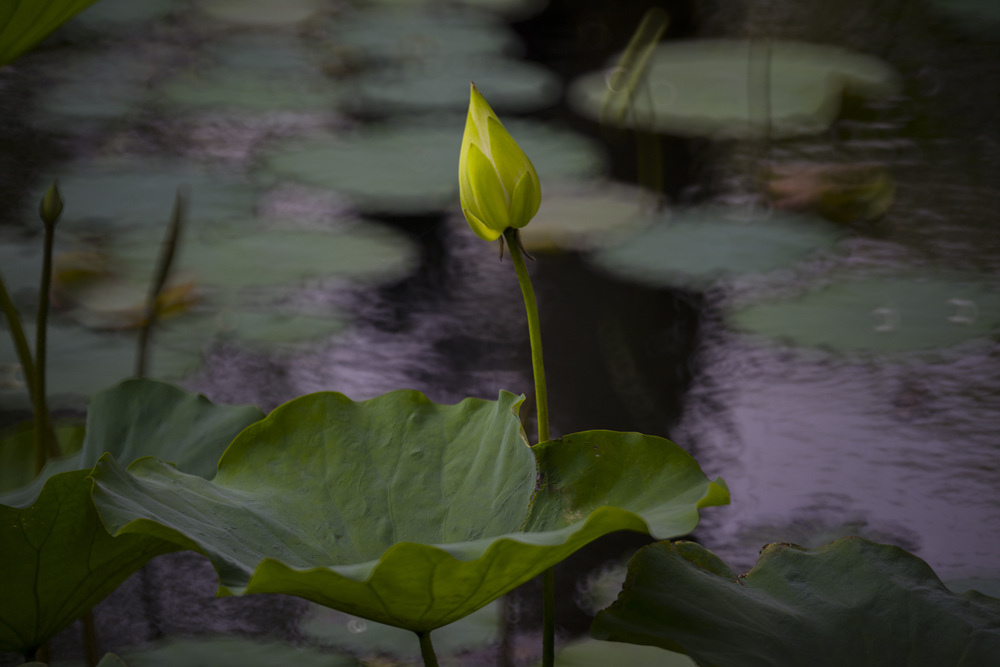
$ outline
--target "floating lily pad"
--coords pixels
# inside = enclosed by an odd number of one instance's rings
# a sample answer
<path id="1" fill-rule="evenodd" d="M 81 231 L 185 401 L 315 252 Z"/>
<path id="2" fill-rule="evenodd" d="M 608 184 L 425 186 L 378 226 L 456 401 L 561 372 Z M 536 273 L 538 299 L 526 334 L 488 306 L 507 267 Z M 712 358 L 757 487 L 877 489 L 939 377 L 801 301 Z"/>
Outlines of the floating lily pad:
<path id="1" fill-rule="evenodd" d="M 207 555 L 220 575 L 220 594 L 291 593 L 356 616 L 415 631 L 429 631 L 462 618 L 538 574 L 601 535 L 623 528 L 663 535 L 687 533 L 697 524 L 700 508 L 729 502 L 722 481 L 710 482 L 685 452 L 665 439 L 595 430 L 528 448 L 516 413 L 522 399 L 502 391 L 498 401 L 467 399 L 452 407 L 433 404 L 418 392 L 400 390 L 358 404 L 332 391 L 304 396 L 278 407 L 267 419 L 245 430 L 226 451 L 211 484 L 150 458 L 135 461 L 127 471 L 111 457 L 104 457 L 95 470 L 95 502 L 115 533 L 142 533 L 168 539 Z M 539 472 L 547 482 L 531 499 Z"/>
<path id="2" fill-rule="evenodd" d="M 71 26 L 81 26 L 87 28 L 104 30 L 162 19 L 179 6 L 181 0 L 143 0 L 139 2 L 132 0 L 102 0 L 88 10 L 75 17 L 71 22 Z"/>
<path id="3" fill-rule="evenodd" d="M 239 665 L 243 667 L 273 667 L 277 665 L 285 665 L 291 667 L 359 667 L 361 663 L 351 657 L 304 647 L 297 647 L 283 642 L 250 640 L 234 637 L 210 637 L 206 638 L 168 639 L 148 648 L 136 650 L 121 650 L 121 655 L 130 667 L 176 667 L 181 664 L 190 667 L 212 667 L 226 665 Z"/>
<path id="4" fill-rule="evenodd" d="M 214 19 L 229 23 L 250 26 L 273 27 L 290 26 L 301 22 L 328 8 L 329 4 L 324 0 L 196 0 L 195 7 L 202 13 Z"/>
<path id="5" fill-rule="evenodd" d="M 0 597 L 0 651 L 26 652 L 41 645 L 97 603 L 154 556 L 178 549 L 175 544 L 144 536 L 111 537 L 104 528 L 91 501 L 90 465 L 106 451 L 127 460 L 153 454 L 175 462 L 179 468 L 195 474 L 212 475 L 217 457 L 239 431 L 262 416 L 258 409 L 247 406 L 215 406 L 202 396 L 187 394 L 172 386 L 146 380 L 133 380 L 119 385 L 95 397 L 88 410 L 86 434 L 80 453 L 60 461 L 51 461 L 31 485 L 0 496 L 0 518 L 0 569 L 5 575 L 4 595 Z M 81 468 L 65 472 L 67 462 L 75 463 Z"/>
<path id="6" fill-rule="evenodd" d="M 491 106 L 498 112 L 525 113 L 552 106 L 558 101 L 561 90 L 559 78 L 552 71 L 533 63 L 499 58 L 462 58 L 444 59 L 416 67 L 397 67 L 361 77 L 357 86 L 360 106 L 363 110 L 377 114 L 399 114 L 447 111 L 464 111 L 469 105 L 468 81 L 472 80 L 488 96 Z"/>
<path id="7" fill-rule="evenodd" d="M 987 336 L 1000 324 L 1000 291 L 976 283 L 933 277 L 901 277 L 892 279 L 845 280 L 788 300 L 751 305 L 730 315 L 729 320 L 733 327 L 756 335 L 785 341 L 798 346 L 819 347 L 850 352 L 867 351 L 885 353 L 908 352 L 946 348 L 963 342 Z"/>
<path id="8" fill-rule="evenodd" d="M 8 64 L 31 49 L 65 22 L 95 2 L 97 0 L 54 0 L 43 3 L 33 0 L 8 0 L 0 14 L 0 66 Z"/>
<path id="9" fill-rule="evenodd" d="M 615 275 L 654 285 L 684 285 L 703 287 L 715 281 L 748 273 L 766 272 L 792 264 L 823 248 L 828 248 L 845 234 L 841 228 L 821 220 L 778 211 L 730 209 L 722 207 L 709 206 L 665 213 L 656 224 L 614 245 L 602 248 L 589 257 L 595 264 Z"/>
<path id="10" fill-rule="evenodd" d="M 76 233 L 83 229 L 90 233 L 101 227 L 152 226 L 160 230 L 165 230 L 179 187 L 186 189 L 188 202 L 185 218 L 186 229 L 227 220 L 251 218 L 257 192 L 247 183 L 224 172 L 207 169 L 195 163 L 149 159 L 119 159 L 109 158 L 68 164 L 46 176 L 46 182 L 32 199 L 39 200 L 53 179 L 57 179 L 65 206 L 57 236 Z"/>
<path id="11" fill-rule="evenodd" d="M 330 43 L 347 52 L 351 59 L 374 63 L 407 67 L 429 61 L 437 63 L 474 56 L 509 54 L 518 55 L 524 49 L 517 35 L 503 23 L 492 16 L 476 12 L 418 6 L 414 3 L 407 3 L 411 6 L 380 7 L 364 9 L 338 18 L 333 24 L 327 37 Z"/>
<path id="12" fill-rule="evenodd" d="M 548 0 L 458 0 L 454 3 L 498 13 L 511 19 L 515 18 L 524 19 L 539 13 L 547 4 Z M 436 0 L 371 0 L 372 4 L 395 7 L 432 6 L 439 4 Z"/>
<path id="13" fill-rule="evenodd" d="M 406 275 L 415 266 L 417 253 L 412 241 L 398 232 L 369 223 L 362 223 L 337 231 L 270 229 L 252 222 L 218 225 L 201 233 L 186 235 L 177 260 L 176 271 L 199 286 L 231 289 L 244 287 L 281 285 L 319 278 L 337 278 L 358 281 L 382 281 Z M 122 233 L 109 240 L 109 251 L 122 275 L 134 276 L 143 284 L 149 281 L 146 275 L 159 249 L 156 230 L 137 229 L 127 233 Z"/>
<path id="14" fill-rule="evenodd" d="M 875 100 L 898 94 L 901 84 L 898 76 L 890 66 L 875 58 L 834 47 L 791 42 L 751 42 L 743 40 L 692 40 L 658 45 L 648 61 L 647 79 L 652 108 L 641 106 L 641 114 L 625 114 L 624 123 L 642 129 L 682 136 L 759 137 L 768 131 L 773 138 L 813 134 L 827 129 L 839 114 L 844 94 Z M 568 98 L 572 107 L 581 114 L 598 120 L 603 105 L 630 94 L 625 86 L 618 84 L 613 62 L 609 70 L 587 74 L 572 83 Z M 636 104 L 646 104 L 644 94 Z M 765 95 L 770 88 L 769 104 Z"/>
<path id="15" fill-rule="evenodd" d="M 640 550 L 629 565 L 630 575 L 617 602 L 596 616 L 590 633 L 596 638 L 656 646 L 686 653 L 700 664 L 747 667 L 779 665 L 854 666 L 898 665 L 971 667 L 990 664 L 1000 652 L 1000 601 L 974 592 L 957 595 L 948 590 L 925 562 L 899 548 L 846 537 L 813 551 L 789 544 L 768 544 L 752 571 L 737 577 L 715 555 L 694 543 L 658 543 Z"/>
<path id="16" fill-rule="evenodd" d="M 636 233 L 649 224 L 649 219 L 639 214 L 646 194 L 639 188 L 609 183 L 595 184 L 589 187 L 564 187 L 546 192 L 538 212 L 529 225 L 520 230 L 520 234 L 525 247 L 533 252 L 540 252 L 564 249 L 587 250 L 613 243 L 621 238 Z"/>
<path id="17" fill-rule="evenodd" d="M 166 103 L 172 111 L 215 109 L 229 109 L 250 112 L 277 111 L 319 111 L 332 109 L 341 97 L 336 81 L 325 76 L 301 40 L 292 36 L 251 34 L 234 36 L 211 46 L 207 51 L 203 62 L 164 81 L 156 91 L 157 101 Z"/>
<path id="18" fill-rule="evenodd" d="M 370 621 L 317 605 L 312 608 L 300 623 L 299 629 L 309 639 L 342 648 L 362 657 L 391 656 L 401 659 L 418 658 L 420 653 L 418 640 L 413 633 L 399 628 Z M 434 641 L 435 652 L 439 655 L 448 655 L 484 647 L 499 641 L 501 627 L 503 623 L 503 605 L 499 602 L 494 602 L 448 626 L 441 628 L 435 632 Z"/>
<path id="19" fill-rule="evenodd" d="M 156 70 L 155 60 L 122 50 L 112 50 L 97 54 L 74 58 L 50 71 L 51 80 L 42 85 L 43 92 L 35 97 L 33 110 L 29 117 L 33 124 L 46 130 L 75 135 L 101 131 L 137 112 L 148 97 L 148 81 Z"/>
<path id="20" fill-rule="evenodd" d="M 687 656 L 662 649 L 657 647 L 592 640 L 584 640 L 575 642 L 560 649 L 556 655 L 555 662 L 556 667 L 606 667 L 610 665 L 627 665 L 631 667 L 696 667 L 696 663 Z"/>
<path id="21" fill-rule="evenodd" d="M 95 332 L 81 327 L 61 326 L 50 326 L 48 333 L 47 389 L 53 405 L 77 405 L 84 398 L 123 379 L 133 375 L 137 345 L 135 332 Z M 161 379 L 178 379 L 187 375 L 198 367 L 202 361 L 200 348 L 172 349 L 161 344 L 154 338 L 151 354 L 150 377 Z M 0 400 L 6 406 L 30 406 L 19 370 L 19 363 L 8 334 L 0 335 L 0 369 L 8 369 L 8 381 L 0 384 Z M 29 340 L 34 340 L 34 328 L 26 324 L 25 329 Z"/>
<path id="22" fill-rule="evenodd" d="M 264 165 L 265 175 L 275 179 L 287 179 L 318 187 L 345 193 L 354 199 L 357 206 L 365 211 L 414 213 L 440 210 L 458 203 L 458 183 L 455 166 L 461 143 L 461 121 L 451 125 L 384 127 L 346 136 L 323 134 L 282 142 L 274 146 Z M 597 175 L 604 169 L 605 158 L 601 147 L 579 134 L 553 129 L 536 122 L 506 122 L 507 129 L 528 152 L 543 182 Z"/>
<path id="23" fill-rule="evenodd" d="M 321 315 L 289 312 L 256 310 L 248 307 L 222 307 L 207 315 L 197 314 L 177 321 L 164 344 L 180 346 L 184 340 L 199 340 L 204 341 L 227 340 L 252 349 L 259 349 L 273 355 L 286 351 L 295 351 L 305 344 L 329 338 L 343 331 L 350 320 L 340 311 L 332 310 Z"/>

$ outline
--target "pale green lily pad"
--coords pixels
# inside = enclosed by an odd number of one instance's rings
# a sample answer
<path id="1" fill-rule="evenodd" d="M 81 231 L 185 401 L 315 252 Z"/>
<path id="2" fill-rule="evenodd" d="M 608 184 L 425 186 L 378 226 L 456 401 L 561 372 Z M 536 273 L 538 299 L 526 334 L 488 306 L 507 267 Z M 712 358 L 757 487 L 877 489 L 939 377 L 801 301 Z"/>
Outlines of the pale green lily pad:
<path id="1" fill-rule="evenodd" d="M 317 112 L 333 110 L 342 97 L 335 84 L 318 73 L 310 75 L 301 73 L 293 77 L 279 75 L 265 76 L 254 72 L 217 69 L 184 72 L 166 81 L 158 91 L 160 101 L 167 103 L 174 112 L 214 109 L 231 110 L 245 112 L 312 111 Z"/>
<path id="2" fill-rule="evenodd" d="M 976 667 L 989 664 L 1000 654 L 1000 601 L 974 592 L 957 595 L 948 590 L 925 562 L 901 549 L 856 538 L 844 538 L 813 551 L 785 543 L 766 546 L 752 571 L 737 577 L 712 553 L 693 543 L 657 543 L 639 551 L 630 564 L 630 575 L 617 602 L 597 615 L 590 632 L 594 638 L 656 646 L 686 653 L 700 664 L 747 667 L 769 667 L 773 665 L 852 666 L 863 667 L 887 665 Z"/>
<path id="3" fill-rule="evenodd" d="M 647 193 L 638 188 L 608 182 L 575 187 L 567 186 L 546 191 L 538 212 L 529 225 L 520 230 L 520 236 L 525 247 L 533 253 L 560 250 L 592 250 L 618 241 L 644 229 L 650 222 L 648 217 L 640 215 Z"/>
<path id="4" fill-rule="evenodd" d="M 691 40 L 658 45 L 648 63 L 648 86 L 651 104 L 643 93 L 637 96 L 638 114 L 626 114 L 625 125 L 673 135 L 724 138 L 760 137 L 767 131 L 773 139 L 823 132 L 838 117 L 844 94 L 878 100 L 900 93 L 900 78 L 890 66 L 875 58 L 835 47 L 792 42 L 770 41 L 770 56 L 767 43 L 741 40 Z M 617 85 L 613 62 L 608 70 L 583 75 L 572 83 L 567 100 L 579 114 L 599 120 L 607 92 Z M 612 94 L 623 97 L 629 94 L 623 85 Z M 770 88 L 770 104 L 765 103 L 765 91 Z"/>
<path id="5" fill-rule="evenodd" d="M 351 657 L 304 647 L 297 647 L 283 642 L 252 640 L 234 637 L 202 637 L 202 638 L 168 639 L 147 648 L 135 650 L 122 650 L 121 655 L 130 667 L 216 667 L 234 665 L 242 667 L 274 667 L 280 665 L 290 667 L 358 667 L 360 663 Z"/>
<path id="6" fill-rule="evenodd" d="M 498 113 L 526 113 L 552 106 L 558 101 L 561 90 L 559 78 L 552 71 L 533 63 L 499 58 L 475 58 L 464 57 L 434 61 L 423 66 L 397 67 L 361 77 L 357 85 L 358 103 L 363 111 L 387 115 L 453 111 L 464 112 L 469 106 L 469 81 L 474 80 L 477 86 L 488 98 L 491 106 Z"/>
<path id="7" fill-rule="evenodd" d="M 194 4 L 198 11 L 214 19 L 228 23 L 248 26 L 267 27 L 293 26 L 304 21 L 328 8 L 330 4 L 325 0 L 197 0 Z"/>
<path id="8" fill-rule="evenodd" d="M 256 193 L 252 185 L 223 171 L 209 169 L 192 162 L 127 158 L 108 158 L 67 164 L 47 175 L 32 200 L 39 200 L 53 180 L 57 178 L 65 207 L 57 236 L 76 233 L 83 229 L 91 233 L 98 227 L 153 226 L 162 232 L 166 227 L 179 188 L 184 187 L 188 200 L 185 219 L 187 232 L 201 225 L 235 219 L 246 219 L 252 216 Z"/>
<path id="9" fill-rule="evenodd" d="M 327 36 L 330 43 L 345 51 L 352 59 L 389 65 L 410 67 L 415 63 L 430 61 L 438 63 L 475 56 L 508 54 L 519 55 L 523 47 L 517 35 L 505 25 L 494 17 L 476 12 L 446 10 L 416 6 L 367 8 L 336 19 Z"/>
<path id="10" fill-rule="evenodd" d="M 370 621 L 317 605 L 310 610 L 300 623 L 299 630 L 309 639 L 342 648 L 362 657 L 391 656 L 401 659 L 419 658 L 420 653 L 419 642 L 414 634 L 403 629 Z M 498 642 L 503 621 L 503 605 L 498 601 L 484 607 L 452 624 L 439 629 L 434 634 L 434 648 L 439 657 L 483 647 Z"/>
<path id="11" fill-rule="evenodd" d="M 50 71 L 52 79 L 44 85 L 44 92 L 36 97 L 30 119 L 31 123 L 45 130 L 74 135 L 98 132 L 126 119 L 138 111 L 148 96 L 148 82 L 156 70 L 156 61 L 147 57 L 141 58 L 130 52 L 113 50 L 76 58 Z"/>
<path id="12" fill-rule="evenodd" d="M 0 543 L 0 571 L 5 575 L 5 592 L 0 598 L 0 651 L 24 652 L 40 645 L 74 621 L 156 555 L 176 550 L 176 545 L 137 534 L 114 538 L 105 531 L 91 500 L 90 465 L 106 451 L 127 459 L 154 454 L 177 463 L 180 469 L 209 476 L 219 455 L 238 432 L 262 416 L 260 411 L 250 406 L 215 406 L 202 396 L 188 394 L 168 385 L 148 380 L 134 380 L 121 384 L 95 397 L 88 411 L 85 439 L 80 454 L 48 464 L 33 484 L 0 496 Z M 67 461 L 82 467 L 64 473 Z"/>
<path id="13" fill-rule="evenodd" d="M 728 316 L 729 323 L 738 330 L 799 346 L 816 347 L 849 352 L 905 353 L 943 349 L 968 341 L 989 336 L 1000 324 L 1000 291 L 979 283 L 932 276 L 916 276 L 881 279 L 844 280 L 787 300 L 750 305 Z"/>
<path id="14" fill-rule="evenodd" d="M 685 655 L 665 650 L 657 647 L 592 640 L 583 640 L 568 645 L 558 651 L 555 658 L 555 667 L 606 667 L 610 665 L 627 665 L 631 667 L 696 667 L 696 663 Z"/>
<path id="15" fill-rule="evenodd" d="M 462 121 L 450 125 L 383 127 L 345 136 L 323 134 L 285 141 L 275 145 L 265 161 L 263 174 L 275 179 L 287 179 L 348 194 L 363 211 L 409 213 L 441 210 L 458 203 L 458 181 L 455 167 L 462 136 Z M 603 172 L 606 157 L 600 146 L 579 134 L 553 129 L 539 123 L 510 121 L 505 125 L 517 142 L 525 148 L 543 182 L 592 176 Z"/>
<path id="16" fill-rule="evenodd" d="M 589 257 L 592 262 L 610 273 L 646 284 L 704 287 L 716 281 L 750 273 L 762 273 L 790 265 L 821 249 L 829 248 L 845 234 L 841 228 L 819 219 L 779 211 L 730 209 L 725 207 L 707 206 L 658 215 L 658 223 L 616 244 L 602 248 Z"/>
<path id="17" fill-rule="evenodd" d="M 133 376 L 137 344 L 135 332 L 94 332 L 81 327 L 61 326 L 50 326 L 48 331 L 47 384 L 50 404 L 57 406 L 80 404 L 81 400 L 123 379 Z M 173 349 L 160 344 L 154 336 L 149 377 L 161 379 L 180 379 L 195 370 L 202 362 L 200 348 Z M 9 335 L 0 335 L 0 400 L 6 406 L 26 407 L 30 406 L 19 369 L 19 363 Z M 28 340 L 34 340 L 34 327 L 25 325 Z"/>
<path id="18" fill-rule="evenodd" d="M 272 355 L 300 350 L 303 345 L 329 338 L 343 331 L 349 321 L 344 313 L 334 310 L 321 314 L 314 314 L 256 310 L 250 307 L 224 307 L 207 315 L 197 314 L 180 319 L 165 340 L 165 344 L 180 346 L 186 340 L 216 341 L 221 340 L 230 341 L 251 349 L 258 349 Z"/>
<path id="19" fill-rule="evenodd" d="M 70 25 L 94 29 L 106 30 L 121 27 L 131 27 L 135 24 L 149 22 L 162 19 L 170 13 L 181 4 L 181 0 L 143 0 L 139 2 L 132 0 L 101 0 L 87 11 L 79 15 L 72 20 Z"/>
<path id="20" fill-rule="evenodd" d="M 699 508 L 728 502 L 728 493 L 721 481 L 710 482 L 685 452 L 667 440 L 638 434 L 598 431 L 582 433 L 528 448 L 516 413 L 522 399 L 502 391 L 498 401 L 467 399 L 453 406 L 434 405 L 418 392 L 399 390 L 358 404 L 335 392 L 305 395 L 278 408 L 263 421 L 245 430 L 228 449 L 211 484 L 147 457 L 126 469 L 107 456 L 95 468 L 95 503 L 115 533 L 142 533 L 167 539 L 207 555 L 220 575 L 220 594 L 291 593 L 355 616 L 415 631 L 429 631 L 462 618 L 547 569 L 598 536 L 627 528 L 660 536 L 685 534 L 697 525 Z M 537 474 L 547 482 L 531 501 Z"/>
<path id="21" fill-rule="evenodd" d="M 320 278 L 336 278 L 357 281 L 382 281 L 404 276 L 416 266 L 417 252 L 412 241 L 398 232 L 366 222 L 335 231 L 270 229 L 251 221 L 229 225 L 217 225 L 201 234 L 193 233 L 185 236 L 176 264 L 176 273 L 194 281 L 197 286 L 232 289 L 244 287 L 282 285 Z M 156 230 L 139 229 L 119 234 L 109 241 L 111 254 L 122 275 L 133 276 L 142 283 L 147 282 L 146 274 L 159 250 Z"/>
<path id="22" fill-rule="evenodd" d="M 549 0 L 457 0 L 456 4 L 464 5 L 469 7 L 498 13 L 510 19 L 526 19 L 542 11 L 547 4 Z M 371 0 L 371 4 L 394 7 L 431 6 L 439 4 L 437 0 Z"/>
<path id="23" fill-rule="evenodd" d="M 7 0 L 0 12 L 0 66 L 8 64 L 35 46 L 65 22 L 95 2 L 95 0 L 52 0 L 43 3 L 38 0 Z"/>
<path id="24" fill-rule="evenodd" d="M 249 112 L 284 111 L 321 111 L 334 109 L 341 97 L 337 82 L 325 76 L 302 41 L 294 36 L 249 34 L 233 36 L 213 44 L 206 52 L 204 61 L 167 79 L 155 90 L 156 102 L 167 103 L 171 112 L 222 109 Z"/>

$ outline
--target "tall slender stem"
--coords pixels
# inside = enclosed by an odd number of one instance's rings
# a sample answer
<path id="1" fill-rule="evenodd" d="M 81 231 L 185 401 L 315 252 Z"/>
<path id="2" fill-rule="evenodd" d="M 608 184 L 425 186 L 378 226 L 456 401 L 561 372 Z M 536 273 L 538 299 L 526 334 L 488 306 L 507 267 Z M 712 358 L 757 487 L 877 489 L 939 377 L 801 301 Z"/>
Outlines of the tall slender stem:
<path id="1" fill-rule="evenodd" d="M 25 383 L 32 405 L 34 405 L 35 387 L 35 366 L 19 314 L 6 288 L 2 275 L 0 275 L 0 308 L 7 320 L 13 342 L 21 367 Z"/>
<path id="2" fill-rule="evenodd" d="M 152 331 L 158 315 L 158 301 L 167 281 L 178 249 L 186 206 L 186 194 L 180 189 L 176 192 L 175 200 L 164 241 L 159 254 L 155 271 L 144 310 L 143 319 L 139 332 L 134 375 L 140 378 L 145 377 L 148 364 L 150 342 Z"/>
<path id="3" fill-rule="evenodd" d="M 509 228 L 504 232 L 504 237 L 510 250 L 525 304 L 529 331 L 536 400 L 539 443 L 549 440 L 549 426 L 547 393 L 544 370 L 540 326 L 537 305 L 533 289 L 523 256 L 517 230 Z M 555 592 L 553 567 L 543 572 L 543 667 L 554 667 L 554 602 Z"/>
<path id="4" fill-rule="evenodd" d="M 554 663 L 554 640 L 555 618 L 554 604 L 555 594 L 555 578 L 554 567 L 546 570 L 542 575 L 543 591 L 543 607 L 542 611 L 543 619 L 543 636 L 542 659 L 543 667 L 552 667 Z"/>
<path id="5" fill-rule="evenodd" d="M 527 270 L 516 229 L 508 228 L 504 233 L 510 252 L 524 299 L 528 324 L 534 380 L 537 415 L 538 443 L 549 441 L 549 424 L 547 394 L 542 351 L 542 344 L 537 305 L 533 288 Z"/>
<path id="6" fill-rule="evenodd" d="M 438 662 L 433 647 L 430 636 L 430 631 L 424 632 L 416 632 L 417 636 L 418 636 L 421 654 L 425 667 L 438 667 Z"/>
<path id="7" fill-rule="evenodd" d="M 41 272 L 36 330 L 34 400 L 34 424 L 36 459 L 36 475 L 40 470 L 39 451 L 43 452 L 41 464 L 46 457 L 55 458 L 61 455 L 48 411 L 46 395 L 47 325 L 51 282 L 55 224 L 55 220 L 45 223 L 42 274 Z"/>

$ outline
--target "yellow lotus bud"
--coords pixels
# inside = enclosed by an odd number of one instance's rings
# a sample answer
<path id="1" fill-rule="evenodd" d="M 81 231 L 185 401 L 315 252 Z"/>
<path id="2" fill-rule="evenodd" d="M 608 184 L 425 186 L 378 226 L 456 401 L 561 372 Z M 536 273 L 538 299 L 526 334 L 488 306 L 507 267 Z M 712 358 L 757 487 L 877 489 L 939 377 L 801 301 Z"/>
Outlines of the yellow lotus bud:
<path id="1" fill-rule="evenodd" d="M 40 217 L 47 226 L 55 225 L 61 215 L 63 208 L 63 201 L 60 194 L 57 181 L 54 181 L 48 189 L 40 202 Z"/>
<path id="2" fill-rule="evenodd" d="M 541 188 L 537 173 L 531 162 L 504 127 L 478 89 L 472 84 L 470 102 L 460 155 L 459 170 L 460 199 L 464 215 L 474 232 L 485 241 L 493 241 L 500 237 L 506 229 L 523 227 L 537 214 L 541 199 Z"/>

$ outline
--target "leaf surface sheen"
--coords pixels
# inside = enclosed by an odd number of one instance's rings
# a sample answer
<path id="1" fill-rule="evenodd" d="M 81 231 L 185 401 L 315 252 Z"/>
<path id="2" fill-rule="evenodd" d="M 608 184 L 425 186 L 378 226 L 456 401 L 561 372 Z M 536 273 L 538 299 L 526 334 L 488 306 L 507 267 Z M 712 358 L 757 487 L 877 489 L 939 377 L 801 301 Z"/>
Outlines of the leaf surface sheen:
<path id="1" fill-rule="evenodd" d="M 173 386 L 149 380 L 128 380 L 95 396 L 89 409 L 86 432 L 81 450 L 72 456 L 50 461 L 32 483 L 0 495 L 0 565 L 4 586 L 0 601 L 0 651 L 23 652 L 37 647 L 77 619 L 155 556 L 179 549 L 178 543 L 144 535 L 111 536 L 104 527 L 91 499 L 90 468 L 98 457 L 108 451 L 127 460 L 152 453 L 175 461 L 182 469 L 201 474 L 212 474 L 218 455 L 239 430 L 263 415 L 250 406 L 216 406 L 200 395 L 188 394 Z M 23 465 L 31 465 L 29 456 Z"/>
<path id="2" fill-rule="evenodd" d="M 714 554 L 694 543 L 658 543 L 640 550 L 629 565 L 629 576 L 617 602 L 597 615 L 590 631 L 594 638 L 655 646 L 688 654 L 700 664 L 740 667 L 810 664 L 817 667 L 894 665 L 971 667 L 988 664 L 1000 654 L 1000 601 L 973 591 L 959 595 L 948 590 L 924 561 L 897 547 L 848 536 L 813 551 L 789 544 L 766 545 L 752 571 L 737 578 Z"/>
<path id="3" fill-rule="evenodd" d="M 216 478 L 210 482 L 187 475 L 152 459 L 137 460 L 127 471 L 108 456 L 95 467 L 95 500 L 106 523 L 121 535 L 140 531 L 206 554 L 220 575 L 220 594 L 290 593 L 353 615 L 415 631 L 428 631 L 462 618 L 560 561 L 596 537 L 626 528 L 663 536 L 685 534 L 698 522 L 698 508 L 729 501 L 724 485 L 708 481 L 689 455 L 668 440 L 596 430 L 529 448 L 516 413 L 523 399 L 502 391 L 497 402 L 471 398 L 450 406 L 434 404 L 417 391 L 400 390 L 360 403 L 330 391 L 293 399 L 241 433 L 222 457 Z M 546 483 L 534 493 L 539 471 Z"/>

